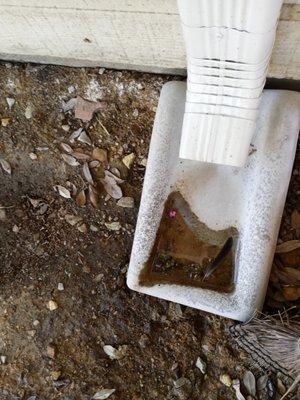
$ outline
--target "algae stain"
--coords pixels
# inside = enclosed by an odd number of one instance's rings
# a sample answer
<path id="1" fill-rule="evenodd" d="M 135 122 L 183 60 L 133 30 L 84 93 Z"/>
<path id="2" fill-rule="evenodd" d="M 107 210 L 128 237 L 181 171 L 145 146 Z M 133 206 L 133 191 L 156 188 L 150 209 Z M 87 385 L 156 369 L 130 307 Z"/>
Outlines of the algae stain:
<path id="1" fill-rule="evenodd" d="M 148 260 L 140 274 L 139 281 L 141 285 L 149 287 L 158 284 L 173 284 L 212 289 L 221 292 L 231 292 L 234 287 L 234 260 L 238 235 L 238 231 L 232 227 L 225 230 L 216 231 L 209 228 L 197 218 L 180 192 L 176 191 L 170 194 L 166 201 L 163 214 L 157 234 L 156 239 Z"/>

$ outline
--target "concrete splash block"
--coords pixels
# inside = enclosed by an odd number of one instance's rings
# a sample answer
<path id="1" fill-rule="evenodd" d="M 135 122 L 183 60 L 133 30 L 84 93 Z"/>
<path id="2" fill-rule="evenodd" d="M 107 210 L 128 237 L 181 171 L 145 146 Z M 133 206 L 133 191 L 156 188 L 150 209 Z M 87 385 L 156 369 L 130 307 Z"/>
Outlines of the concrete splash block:
<path id="1" fill-rule="evenodd" d="M 252 143 L 254 150 L 243 168 L 204 163 L 179 159 L 179 150 L 185 101 L 186 84 L 182 82 L 172 82 L 166 84 L 162 89 L 154 125 L 141 202 L 127 279 L 128 286 L 133 290 L 241 321 L 245 321 L 251 317 L 256 310 L 260 310 L 263 304 L 267 287 L 283 209 L 287 192 L 295 154 L 300 123 L 300 94 L 295 92 L 266 90 L 263 94 L 256 130 Z M 147 285 L 140 284 L 140 277 L 151 254 L 164 209 L 164 205 L 170 193 L 176 191 L 180 192 L 197 218 L 209 228 L 217 231 L 235 227 L 239 233 L 235 254 L 234 287 L 230 294 L 205 288 L 170 283 Z"/>

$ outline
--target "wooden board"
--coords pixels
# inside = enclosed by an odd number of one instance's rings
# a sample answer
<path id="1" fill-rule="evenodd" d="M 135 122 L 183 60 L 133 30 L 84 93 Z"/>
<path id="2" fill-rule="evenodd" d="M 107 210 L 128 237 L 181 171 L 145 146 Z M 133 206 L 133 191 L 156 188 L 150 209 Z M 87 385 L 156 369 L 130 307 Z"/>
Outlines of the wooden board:
<path id="1" fill-rule="evenodd" d="M 152 72 L 168 72 L 185 74 L 185 52 L 178 13 L 176 0 L 27 0 L 0 0 L 0 59 L 82 66 L 98 66 L 135 69 Z M 268 77 L 300 79 L 300 0 L 287 0 L 283 6 Z"/>

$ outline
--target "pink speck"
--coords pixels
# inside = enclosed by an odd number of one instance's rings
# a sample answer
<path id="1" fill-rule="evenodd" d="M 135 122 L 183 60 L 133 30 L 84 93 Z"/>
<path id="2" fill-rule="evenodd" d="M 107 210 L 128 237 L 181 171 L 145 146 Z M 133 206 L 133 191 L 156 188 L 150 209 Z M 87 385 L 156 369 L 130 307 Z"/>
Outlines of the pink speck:
<path id="1" fill-rule="evenodd" d="M 176 217 L 177 213 L 176 210 L 169 210 L 168 213 L 169 218 L 173 218 L 172 219 Z"/>

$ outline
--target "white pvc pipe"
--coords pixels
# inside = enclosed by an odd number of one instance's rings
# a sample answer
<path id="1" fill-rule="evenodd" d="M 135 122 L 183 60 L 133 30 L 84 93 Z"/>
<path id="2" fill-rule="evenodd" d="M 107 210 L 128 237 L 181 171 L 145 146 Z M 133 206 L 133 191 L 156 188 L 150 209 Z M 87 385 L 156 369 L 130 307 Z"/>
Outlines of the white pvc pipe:
<path id="1" fill-rule="evenodd" d="M 180 149 L 180 158 L 239 166 L 243 166 L 247 158 L 250 143 L 255 127 L 262 91 L 265 83 L 266 75 L 274 41 L 282 0 L 178 0 L 178 4 L 186 47 L 188 66 L 187 96 Z"/>

